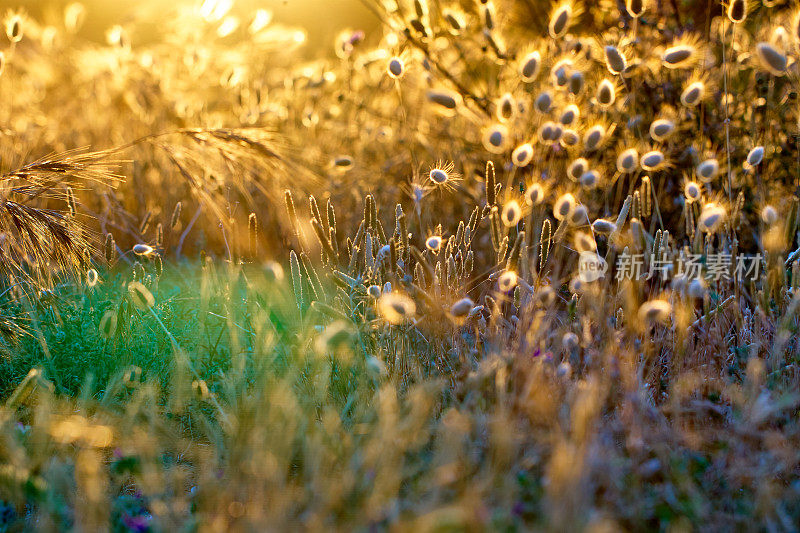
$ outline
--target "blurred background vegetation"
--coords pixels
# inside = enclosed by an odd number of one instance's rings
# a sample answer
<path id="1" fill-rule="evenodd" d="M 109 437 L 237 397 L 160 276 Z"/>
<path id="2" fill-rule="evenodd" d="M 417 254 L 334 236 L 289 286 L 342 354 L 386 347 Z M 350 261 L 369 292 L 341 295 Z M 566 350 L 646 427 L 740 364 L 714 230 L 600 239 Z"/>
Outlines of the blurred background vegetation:
<path id="1" fill-rule="evenodd" d="M 240 17 L 243 23 L 247 23 L 255 10 L 261 8 L 271 10 L 274 22 L 290 26 L 301 27 L 307 32 L 307 45 L 304 51 L 309 57 L 317 57 L 323 54 L 333 54 L 333 41 L 339 32 L 347 28 L 368 32 L 377 28 L 379 23 L 375 15 L 358 0 L 236 0 L 230 13 Z M 83 37 L 99 42 L 105 42 L 104 32 L 114 24 L 124 24 L 134 18 L 148 21 L 147 30 L 134 35 L 134 44 L 156 39 L 164 29 L 159 27 L 159 12 L 165 8 L 165 0 L 138 0 L 129 2 L 117 0 L 82 0 L 82 4 L 87 8 L 87 18 L 80 31 Z M 60 25 L 63 18 L 64 8 L 74 0 L 0 0 L 0 11 L 20 8 L 47 24 Z M 199 4 L 201 0 L 169 0 L 169 8 L 181 3 L 189 5 Z"/>

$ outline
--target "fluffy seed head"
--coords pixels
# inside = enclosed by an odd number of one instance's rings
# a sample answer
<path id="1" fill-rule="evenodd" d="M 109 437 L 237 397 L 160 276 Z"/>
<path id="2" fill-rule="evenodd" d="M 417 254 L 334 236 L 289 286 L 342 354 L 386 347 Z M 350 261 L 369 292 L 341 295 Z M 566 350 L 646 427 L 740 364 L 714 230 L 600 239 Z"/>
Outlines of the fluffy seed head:
<path id="1" fill-rule="evenodd" d="M 746 0 L 730 0 L 727 11 L 727 16 L 730 21 L 737 24 L 743 23 L 746 18 L 747 14 L 747 4 Z"/>
<path id="2" fill-rule="evenodd" d="M 580 110 L 575 104 L 571 104 L 565 108 L 559 118 L 560 123 L 565 126 L 569 126 L 573 124 L 577 119 L 580 115 Z"/>
<path id="3" fill-rule="evenodd" d="M 623 72 L 627 66 L 627 62 L 623 54 L 619 50 L 618 48 L 612 45 L 606 45 L 604 49 L 606 64 L 609 71 L 613 74 L 617 75 Z"/>
<path id="4" fill-rule="evenodd" d="M 86 276 L 86 282 L 89 287 L 93 287 L 97 284 L 99 279 L 97 271 L 94 269 L 88 269 Z"/>
<path id="5" fill-rule="evenodd" d="M 630 148 L 623 151 L 618 155 L 616 164 L 618 172 L 626 174 L 634 172 L 638 168 L 639 162 L 639 156 L 638 151 L 634 148 Z"/>
<path id="6" fill-rule="evenodd" d="M 537 133 L 538 138 L 543 142 L 554 142 L 558 141 L 562 134 L 563 128 L 555 122 L 547 121 L 539 129 Z"/>
<path id="7" fill-rule="evenodd" d="M 587 159 L 583 158 L 578 158 L 571 162 L 567 169 L 567 175 L 574 181 L 578 181 L 583 174 L 588 171 L 589 163 Z"/>
<path id="8" fill-rule="evenodd" d="M 530 83 L 534 81 L 538 75 L 541 67 L 541 55 L 539 51 L 534 51 L 529 53 L 520 61 L 519 68 L 519 75 L 522 81 L 526 83 Z"/>
<path id="9" fill-rule="evenodd" d="M 569 74 L 572 68 L 572 61 L 565 59 L 556 63 L 551 69 L 551 76 L 554 84 L 559 87 L 565 87 L 569 81 Z"/>
<path id="10" fill-rule="evenodd" d="M 626 10 L 629 16 L 633 18 L 637 18 L 641 16 L 645 11 L 646 7 L 646 0 L 626 0 Z"/>
<path id="11" fill-rule="evenodd" d="M 148 256 L 152 254 L 154 250 L 152 247 L 146 244 L 139 243 L 139 244 L 134 245 L 133 250 L 134 254 L 141 256 Z"/>
<path id="12" fill-rule="evenodd" d="M 710 203 L 705 205 L 698 220 L 698 226 L 701 231 L 711 234 L 715 233 L 717 230 L 725 220 L 726 216 L 726 212 L 725 208 L 718 204 L 714 203 Z"/>
<path id="13" fill-rule="evenodd" d="M 531 206 L 535 206 L 541 204 L 543 201 L 545 196 L 543 187 L 538 183 L 533 183 L 526 189 L 525 194 L 525 199 L 527 204 Z"/>
<path id="14" fill-rule="evenodd" d="M 530 143 L 526 143 L 519 146 L 513 151 L 512 156 L 512 161 L 515 166 L 520 167 L 524 167 L 529 164 L 533 157 L 533 148 Z"/>
<path id="15" fill-rule="evenodd" d="M 682 92 L 680 99 L 682 104 L 687 107 L 693 107 L 699 104 L 699 102 L 703 99 L 705 92 L 705 84 L 701 81 L 695 81 L 686 86 Z"/>
<path id="16" fill-rule="evenodd" d="M 690 43 L 683 43 L 667 48 L 662 55 L 662 64 L 667 68 L 672 69 L 687 68 L 693 65 L 696 59 L 697 53 L 696 47 Z"/>
<path id="17" fill-rule="evenodd" d="M 616 224 L 613 222 L 602 218 L 600 219 L 596 219 L 592 224 L 592 228 L 595 233 L 607 235 L 613 233 L 616 229 Z"/>
<path id="18" fill-rule="evenodd" d="M 513 227 L 518 223 L 522 216 L 522 210 L 519 204 L 516 200 L 510 200 L 503 206 L 503 210 L 501 214 L 501 220 L 506 227 Z"/>
<path id="19" fill-rule="evenodd" d="M 574 208 L 569 215 L 569 224 L 573 226 L 581 226 L 589 223 L 588 212 L 585 206 L 581 204 L 574 207 Z"/>
<path id="20" fill-rule="evenodd" d="M 700 163 L 696 169 L 696 173 L 699 179 L 705 183 L 709 182 L 715 178 L 716 178 L 719 173 L 720 167 L 718 162 L 716 159 L 710 158 Z"/>
<path id="21" fill-rule="evenodd" d="M 536 99 L 534 104 L 535 109 L 541 113 L 545 113 L 549 112 L 552 106 L 552 102 L 553 98 L 549 92 L 546 91 L 539 94 Z"/>
<path id="22" fill-rule="evenodd" d="M 554 204 L 553 209 L 553 215 L 558 220 L 564 220 L 574 211 L 576 204 L 575 197 L 570 193 L 565 193 L 558 198 Z"/>
<path id="23" fill-rule="evenodd" d="M 668 119 L 657 119 L 651 123 L 649 132 L 652 139 L 657 142 L 662 142 L 668 138 L 675 130 L 675 123 Z"/>
<path id="24" fill-rule="evenodd" d="M 579 340 L 578 335 L 572 332 L 566 332 L 562 337 L 562 346 L 566 351 L 570 351 L 576 349 L 579 345 Z"/>
<path id="25" fill-rule="evenodd" d="M 779 51 L 770 44 L 765 42 L 759 42 L 756 47 L 757 54 L 761 64 L 772 74 L 776 76 L 780 76 L 784 75 L 788 64 L 786 55 Z"/>
<path id="26" fill-rule="evenodd" d="M 580 185 L 586 189 L 591 189 L 595 188 L 598 184 L 600 180 L 600 173 L 596 170 L 591 170 L 582 174 L 580 178 Z"/>
<path id="27" fill-rule="evenodd" d="M 400 57 L 395 56 L 390 59 L 387 65 L 387 71 L 388 75 L 392 78 L 397 79 L 401 78 L 405 72 L 405 65 L 403 61 Z"/>
<path id="28" fill-rule="evenodd" d="M 511 93 L 506 93 L 497 101 L 496 108 L 497 119 L 503 122 L 507 122 L 515 117 L 517 108 L 516 101 Z"/>
<path id="29" fill-rule="evenodd" d="M 572 8 L 570 4 L 565 2 L 556 7 L 552 12 L 549 23 L 548 28 L 550 36 L 554 39 L 558 38 L 564 35 L 569 28 L 570 20 L 572 13 Z"/>
<path id="30" fill-rule="evenodd" d="M 427 99 L 435 105 L 438 112 L 446 116 L 452 116 L 457 108 L 461 100 L 460 96 L 457 92 L 442 88 L 440 89 L 432 89 L 427 92 Z"/>
<path id="31" fill-rule="evenodd" d="M 655 323 L 653 322 L 666 323 L 669 319 L 672 310 L 672 306 L 668 301 L 661 299 L 651 300 L 642 304 L 639 309 L 638 316 L 641 321 L 647 323 Z"/>
<path id="32" fill-rule="evenodd" d="M 101 319 L 99 326 L 99 330 L 101 335 L 106 339 L 111 339 L 114 335 L 116 331 L 117 321 L 117 313 L 113 310 L 107 310 Z"/>
<path id="33" fill-rule="evenodd" d="M 463 318 L 467 316 L 470 312 L 474 306 L 474 303 L 468 296 L 457 301 L 452 305 L 450 309 L 450 313 L 453 317 L 458 318 Z"/>
<path id="34" fill-rule="evenodd" d="M 432 253 L 438 254 L 442 247 L 443 241 L 442 236 L 435 235 L 427 238 L 426 242 L 426 246 Z"/>
<path id="35" fill-rule="evenodd" d="M 768 226 L 770 226 L 777 222 L 778 216 L 777 210 L 771 205 L 766 205 L 761 212 L 761 218 L 764 223 Z"/>
<path id="36" fill-rule="evenodd" d="M 605 127 L 601 124 L 597 124 L 588 129 L 584 135 L 583 141 L 584 147 L 587 151 L 593 151 L 599 148 L 605 139 L 606 133 Z"/>
<path id="37" fill-rule="evenodd" d="M 692 181 L 687 181 L 684 187 L 684 193 L 686 198 L 689 203 L 694 202 L 699 200 L 701 196 L 701 188 L 696 182 Z"/>
<path id="38" fill-rule="evenodd" d="M 564 129 L 561 134 L 560 141 L 561 145 L 565 147 L 569 147 L 577 145 L 580 141 L 580 137 L 576 131 L 572 129 Z"/>
<path id="39" fill-rule="evenodd" d="M 17 14 L 10 14 L 7 18 L 5 22 L 6 35 L 10 42 L 15 43 L 21 41 L 23 34 L 23 24 L 22 17 Z"/>
<path id="40" fill-rule="evenodd" d="M 603 107 L 609 107 L 614 104 L 616 97 L 616 89 L 614 84 L 609 79 L 603 79 L 598 85 L 595 97 L 598 103 Z"/>
<path id="41" fill-rule="evenodd" d="M 499 154 L 505 151 L 509 138 L 508 130 L 503 124 L 496 124 L 489 127 L 484 130 L 482 139 L 484 148 L 488 151 L 495 154 Z"/>
<path id="42" fill-rule="evenodd" d="M 580 95 L 583 91 L 584 85 L 584 76 L 582 72 L 576 71 L 571 74 L 569 78 L 569 90 L 571 94 L 576 96 Z"/>
<path id="43" fill-rule="evenodd" d="M 498 288 L 501 292 L 505 293 L 513 289 L 518 284 L 518 278 L 517 273 L 511 270 L 507 270 L 501 274 L 498 278 Z"/>
<path id="44" fill-rule="evenodd" d="M 589 234 L 584 232 L 579 231 L 575 233 L 573 241 L 575 248 L 577 252 L 596 251 L 597 247 L 596 241 L 593 236 Z"/>
<path id="45" fill-rule="evenodd" d="M 394 325 L 399 325 L 413 318 L 416 312 L 416 305 L 412 299 L 403 293 L 397 292 L 384 293 L 378 300 L 378 309 L 381 316 L 388 323 Z"/>
<path id="46" fill-rule="evenodd" d="M 762 162 L 764 154 L 764 146 L 756 146 L 749 152 L 746 160 L 747 164 L 753 167 L 757 166 Z"/>
<path id="47" fill-rule="evenodd" d="M 434 183 L 438 185 L 443 185 L 448 182 L 449 176 L 445 169 L 434 168 L 429 171 L 429 179 Z"/>
<path id="48" fill-rule="evenodd" d="M 661 151 L 657 150 L 653 150 L 642 155 L 640 162 L 643 169 L 647 171 L 653 171 L 661 169 L 665 163 L 665 159 L 664 155 Z"/>

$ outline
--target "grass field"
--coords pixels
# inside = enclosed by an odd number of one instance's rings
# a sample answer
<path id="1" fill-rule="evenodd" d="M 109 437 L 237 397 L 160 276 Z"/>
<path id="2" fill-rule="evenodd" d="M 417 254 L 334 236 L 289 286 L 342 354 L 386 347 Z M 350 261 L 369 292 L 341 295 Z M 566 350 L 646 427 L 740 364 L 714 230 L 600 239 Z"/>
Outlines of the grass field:
<path id="1" fill-rule="evenodd" d="M 195 262 L 167 266 L 152 293 L 157 304 L 143 311 L 126 304 L 125 274 L 109 272 L 94 288 L 55 290 L 51 301 L 26 312 L 42 336 L 23 339 L 0 366 L 4 397 L 3 446 L 12 461 L 4 466 L 4 528 L 21 522 L 39 528 L 93 530 L 109 522 L 121 530 L 249 527 L 267 521 L 275 528 L 382 527 L 454 529 L 570 528 L 577 522 L 591 529 L 690 527 L 694 524 L 741 525 L 771 508 L 786 527 L 798 517 L 799 486 L 792 469 L 798 425 L 795 413 L 800 397 L 788 375 L 768 374 L 755 365 L 728 368 L 726 380 L 700 387 L 695 376 L 683 375 L 676 387 L 683 393 L 655 407 L 625 391 L 613 374 L 575 382 L 533 353 L 521 359 L 500 350 L 483 356 L 466 376 L 456 379 L 441 365 L 448 351 L 368 326 L 339 323 L 319 331 L 326 315 L 310 311 L 301 320 L 290 285 L 274 279 L 274 267 L 201 267 Z M 112 335 L 103 337 L 99 325 L 107 310 L 120 318 Z M 474 346 L 474 337 L 452 341 Z"/>
<path id="2" fill-rule="evenodd" d="M 272 20 L 272 13 L 249 2 L 179 0 L 168 5 L 136 4 L 97 42 L 91 7 L 44 1 L 38 10 L 1 12 L 0 98 L 0 531 L 798 531 L 800 519 L 800 7 L 783 0 L 561 1 L 517 0 L 360 2 L 381 27 L 343 30 L 324 50 L 303 47 L 322 38 Z"/>

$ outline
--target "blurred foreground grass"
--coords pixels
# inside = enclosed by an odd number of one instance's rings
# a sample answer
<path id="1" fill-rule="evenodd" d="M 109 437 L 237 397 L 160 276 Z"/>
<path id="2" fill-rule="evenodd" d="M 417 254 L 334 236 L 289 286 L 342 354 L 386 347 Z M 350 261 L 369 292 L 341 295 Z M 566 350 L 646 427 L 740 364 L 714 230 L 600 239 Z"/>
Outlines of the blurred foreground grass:
<path id="1" fill-rule="evenodd" d="M 611 381 L 565 379 L 545 354 L 511 364 L 503 353 L 489 353 L 468 375 L 447 379 L 437 375 L 434 346 L 414 345 L 414 360 L 400 364 L 403 347 L 376 360 L 374 343 L 392 347 L 391 331 L 370 324 L 336 320 L 310 307 L 301 315 L 277 265 L 237 267 L 188 264 L 166 266 L 163 276 L 138 275 L 154 296 L 153 308 L 135 308 L 126 286 L 127 274 L 104 273 L 96 287 L 58 286 L 36 309 L 14 311 L 30 318 L 30 332 L 1 363 L 0 454 L 0 529 L 159 531 L 173 528 L 182 531 L 257 530 L 266 523 L 272 529 L 418 529 L 423 531 L 553 529 L 577 526 L 591 530 L 644 529 L 745 526 L 753 515 L 788 527 L 800 518 L 800 488 L 793 467 L 798 448 L 797 393 L 752 365 L 743 383 L 732 380 L 722 391 L 693 384 L 692 394 L 656 407 L 624 393 Z M 102 320 L 109 310 L 118 320 L 114 332 Z M 523 375 L 535 380 L 534 387 L 522 384 Z"/>

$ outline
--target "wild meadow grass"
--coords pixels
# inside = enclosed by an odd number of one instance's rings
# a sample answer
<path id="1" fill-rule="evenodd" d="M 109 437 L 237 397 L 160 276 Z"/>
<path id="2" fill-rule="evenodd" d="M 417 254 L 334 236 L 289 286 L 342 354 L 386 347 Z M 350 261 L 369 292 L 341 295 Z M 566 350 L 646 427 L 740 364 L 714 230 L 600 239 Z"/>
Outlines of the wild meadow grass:
<path id="1" fill-rule="evenodd" d="M 386 0 L 366 3 L 381 24 L 371 33 L 349 28 L 311 62 L 302 58 L 303 30 L 279 25 L 264 8 L 250 12 L 228 0 L 203 0 L 160 7 L 156 36 L 147 6 L 107 30 L 105 44 L 85 40 L 79 30 L 90 14 L 79 2 L 51 8 L 41 21 L 18 9 L 6 13 L 0 67 L 0 290 L 0 531 L 538 530 L 795 531 L 800 523 L 800 296 L 799 7 L 780 0 L 583 2 Z"/>

